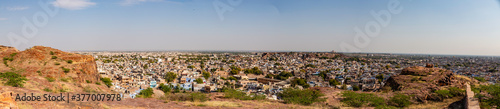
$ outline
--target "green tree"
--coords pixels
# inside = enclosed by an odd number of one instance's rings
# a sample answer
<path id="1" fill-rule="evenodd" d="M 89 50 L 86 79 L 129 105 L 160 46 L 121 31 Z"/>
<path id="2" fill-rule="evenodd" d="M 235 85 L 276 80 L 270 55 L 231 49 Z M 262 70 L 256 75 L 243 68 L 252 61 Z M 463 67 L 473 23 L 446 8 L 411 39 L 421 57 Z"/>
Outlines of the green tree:
<path id="1" fill-rule="evenodd" d="M 176 74 L 172 72 L 167 72 L 165 76 L 165 80 L 168 82 L 172 82 L 177 78 L 177 74 Z"/>
<path id="2" fill-rule="evenodd" d="M 195 81 L 196 83 L 201 84 L 203 83 L 203 80 L 201 78 L 197 78 Z"/>
<path id="3" fill-rule="evenodd" d="M 137 96 L 137 97 L 146 98 L 151 98 L 154 93 L 153 89 L 151 88 L 147 88 L 147 89 L 140 91 L 138 95 Z"/>
<path id="4" fill-rule="evenodd" d="M 297 78 L 295 78 L 295 79 L 291 81 L 291 86 L 294 87 L 297 85 L 299 85 L 303 87 L 304 88 L 309 88 L 310 87 L 309 83 L 308 85 L 305 79 Z"/>
<path id="5" fill-rule="evenodd" d="M 354 85 L 353 87 L 352 85 L 353 91 L 357 91 L 360 90 L 360 87 L 356 85 Z"/>
<path id="6" fill-rule="evenodd" d="M 384 78 L 384 75 L 383 74 L 379 74 L 377 75 L 376 76 L 376 80 L 377 78 L 379 82 L 382 82 Z"/>
<path id="7" fill-rule="evenodd" d="M 166 94 L 168 94 L 171 90 L 172 88 L 168 85 L 164 85 L 166 84 L 161 83 L 158 88 L 164 92 Z"/>
<path id="8" fill-rule="evenodd" d="M 329 82 L 330 85 L 333 86 L 339 85 L 342 84 L 335 79 L 330 79 Z"/>
<path id="9" fill-rule="evenodd" d="M 211 75 L 209 72 L 203 71 L 202 74 L 205 79 L 208 80 L 208 79 Z"/>

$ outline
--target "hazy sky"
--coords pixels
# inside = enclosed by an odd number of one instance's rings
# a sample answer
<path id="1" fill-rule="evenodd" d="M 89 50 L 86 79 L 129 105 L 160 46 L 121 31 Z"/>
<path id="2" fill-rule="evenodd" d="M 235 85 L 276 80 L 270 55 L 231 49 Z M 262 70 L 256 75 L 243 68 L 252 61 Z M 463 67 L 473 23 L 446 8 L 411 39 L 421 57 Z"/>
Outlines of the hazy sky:
<path id="1" fill-rule="evenodd" d="M 47 5 L 40 5 L 39 1 L 29 0 L 1 0 L 0 5 L 0 45 L 14 46 L 21 50 L 36 45 L 48 46 L 64 50 L 115 50 L 238 50 L 277 51 L 348 51 L 341 48 L 342 44 L 352 46 L 362 52 L 403 53 L 489 55 L 500 56 L 500 8 L 497 0 L 330 0 L 40 0 Z M 365 25 L 374 23 L 381 24 L 370 12 L 389 11 L 388 3 L 391 6 L 398 6 L 400 13 L 388 13 L 392 16 L 385 27 L 367 29 L 372 31 L 381 30 L 373 37 L 365 37 L 369 41 L 361 40 L 361 44 L 356 45 L 357 36 L 356 27 L 365 32 Z M 48 6 L 49 12 L 43 9 Z M 399 1 L 400 5 L 393 5 Z M 49 10 L 59 9 L 55 12 Z"/>

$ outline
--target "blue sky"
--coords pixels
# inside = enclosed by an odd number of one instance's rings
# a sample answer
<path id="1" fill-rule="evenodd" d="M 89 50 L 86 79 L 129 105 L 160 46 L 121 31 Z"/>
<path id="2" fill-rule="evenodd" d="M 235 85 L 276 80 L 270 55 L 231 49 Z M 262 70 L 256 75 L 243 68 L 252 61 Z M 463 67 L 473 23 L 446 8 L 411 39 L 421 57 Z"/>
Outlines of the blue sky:
<path id="1" fill-rule="evenodd" d="M 403 53 L 438 54 L 491 55 L 500 56 L 500 9 L 498 0 L 445 0 L 280 0 L 228 0 L 194 0 L 43 0 L 39 1 L 49 3 L 48 5 L 40 5 L 38 1 L 28 0 L 1 0 L 0 5 L 0 45 L 14 46 L 21 50 L 37 45 L 47 46 L 69 51 L 86 50 L 111 50 L 115 51 L 126 50 L 210 50 L 295 51 L 343 51 L 342 43 L 354 46 L 360 52 Z M 362 46 L 356 46 L 356 27 L 364 30 L 366 24 L 373 21 L 377 21 L 370 12 L 375 11 L 388 10 L 388 4 L 397 1 L 402 12 L 392 14 L 388 25 L 380 28 L 380 33 L 373 37 L 368 37 L 369 42 Z M 32 23 L 35 15 L 39 22 L 48 21 L 33 27 L 39 31 L 31 32 L 33 36 L 23 35 L 27 23 L 22 18 Z M 53 16 L 48 15 L 43 6 L 60 10 Z M 219 16 L 216 6 L 222 6 L 226 9 L 232 9 Z M 18 35 L 9 37 L 9 32 Z"/>

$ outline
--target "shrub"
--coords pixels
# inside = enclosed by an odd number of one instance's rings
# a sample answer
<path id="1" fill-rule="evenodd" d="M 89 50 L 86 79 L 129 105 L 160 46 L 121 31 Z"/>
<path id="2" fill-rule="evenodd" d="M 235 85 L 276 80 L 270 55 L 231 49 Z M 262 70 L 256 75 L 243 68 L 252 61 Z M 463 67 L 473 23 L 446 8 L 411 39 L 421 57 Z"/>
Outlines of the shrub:
<path id="1" fill-rule="evenodd" d="M 3 84 L 10 86 L 17 87 L 23 87 L 25 82 L 25 81 L 29 80 L 27 79 L 23 76 L 20 75 L 16 73 L 11 72 L 7 72 L 5 73 L 0 73 L 0 77 L 4 79 L 2 80 L 7 80 L 7 82 Z"/>
<path id="2" fill-rule="evenodd" d="M 68 92 L 64 89 L 60 89 L 59 92 Z"/>
<path id="3" fill-rule="evenodd" d="M 91 83 L 91 81 L 87 80 L 86 81 L 87 83 Z"/>
<path id="4" fill-rule="evenodd" d="M 410 97 L 406 95 L 401 94 L 398 94 L 394 95 L 394 96 L 390 98 L 389 103 L 390 105 L 402 108 L 405 107 L 406 107 L 412 104 L 411 100 L 410 102 Z"/>
<path id="5" fill-rule="evenodd" d="M 285 101 L 285 103 L 299 104 L 304 105 L 310 105 L 316 102 L 322 102 L 326 100 L 325 98 L 320 98 L 325 95 L 323 94 L 319 91 L 311 89 L 307 89 L 303 90 L 297 89 L 287 88 L 289 89 L 286 89 L 277 95 Z"/>
<path id="6" fill-rule="evenodd" d="M 450 93 L 450 91 L 445 89 L 443 90 L 437 90 L 433 92 L 436 93 L 440 98 L 444 99 L 445 98 L 449 98 L 454 96 Z"/>
<path id="7" fill-rule="evenodd" d="M 101 83 L 99 82 L 94 83 L 97 85 L 101 85 Z"/>
<path id="8" fill-rule="evenodd" d="M 55 65 L 60 65 L 60 63 L 56 62 Z"/>
<path id="9" fill-rule="evenodd" d="M 67 60 L 67 63 L 72 64 L 74 62 L 71 60 Z"/>
<path id="10" fill-rule="evenodd" d="M 52 51 L 50 51 L 50 55 L 54 55 L 54 52 Z"/>
<path id="11" fill-rule="evenodd" d="M 101 81 L 107 86 L 108 86 L 108 88 L 112 86 L 112 82 L 110 78 L 100 78 Z"/>
<path id="12" fill-rule="evenodd" d="M 60 80 L 64 82 L 69 82 L 69 79 L 71 78 L 61 78 Z"/>
<path id="13" fill-rule="evenodd" d="M 47 77 L 45 78 L 50 82 L 54 82 L 56 79 L 55 78 Z"/>
<path id="14" fill-rule="evenodd" d="M 460 96 L 465 95 L 464 92 L 465 94 L 465 90 L 463 90 L 457 87 L 450 87 L 449 90 L 451 95 L 456 96 Z"/>
<path id="15" fill-rule="evenodd" d="M 52 56 L 51 59 L 57 59 L 59 57 L 55 56 Z"/>
<path id="16" fill-rule="evenodd" d="M 357 91 L 360 90 L 360 87 L 356 85 L 355 85 L 351 88 L 353 88 L 353 91 Z"/>
<path id="17" fill-rule="evenodd" d="M 184 101 L 201 102 L 208 101 L 209 99 L 206 94 L 198 92 L 194 93 L 178 93 L 167 95 L 167 97 L 169 100 L 176 101 Z"/>
<path id="18" fill-rule="evenodd" d="M 62 72 L 68 73 L 71 71 L 69 70 L 71 69 L 62 67 L 60 68 L 64 71 Z"/>
<path id="19" fill-rule="evenodd" d="M 52 90 L 48 88 L 44 88 L 43 91 L 50 92 L 52 92 Z"/>
<path id="20" fill-rule="evenodd" d="M 144 90 L 141 90 L 137 96 L 137 97 L 146 98 L 151 98 L 154 93 L 152 88 L 148 88 Z"/>
<path id="21" fill-rule="evenodd" d="M 473 78 L 481 82 L 486 82 L 486 80 L 482 77 L 475 77 Z"/>
<path id="22" fill-rule="evenodd" d="M 357 107 L 361 107 L 367 105 L 377 107 L 381 106 L 385 106 L 386 105 L 384 99 L 373 94 L 362 93 L 358 93 L 350 91 L 346 91 L 342 92 L 342 97 L 344 97 L 345 98 L 341 100 L 342 102 L 350 106 Z"/>

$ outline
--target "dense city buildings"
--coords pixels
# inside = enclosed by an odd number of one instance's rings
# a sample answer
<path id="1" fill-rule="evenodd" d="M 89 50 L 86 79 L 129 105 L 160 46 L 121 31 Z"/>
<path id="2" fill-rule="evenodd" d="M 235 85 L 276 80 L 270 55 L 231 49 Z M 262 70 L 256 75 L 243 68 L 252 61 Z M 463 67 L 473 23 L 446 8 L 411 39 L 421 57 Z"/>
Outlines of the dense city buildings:
<path id="1" fill-rule="evenodd" d="M 276 94 L 285 88 L 292 87 L 298 88 L 319 87 L 329 87 L 350 90 L 359 90 L 367 92 L 379 90 L 390 76 L 399 74 L 403 68 L 414 66 L 423 66 L 430 64 L 438 68 L 443 68 L 451 71 L 456 74 L 471 77 L 481 77 L 491 83 L 495 83 L 499 81 L 500 57 L 462 56 L 430 55 L 392 54 L 345 54 L 337 53 L 333 52 L 79 52 L 83 54 L 93 55 L 97 63 L 97 68 L 102 77 L 112 78 L 113 82 L 112 90 L 125 94 L 125 97 L 134 97 L 142 90 L 149 87 L 154 88 L 158 88 L 160 84 L 167 84 L 185 91 L 202 92 L 215 92 L 227 88 L 237 89 L 249 93 L 265 94 L 268 99 L 279 99 Z"/>

